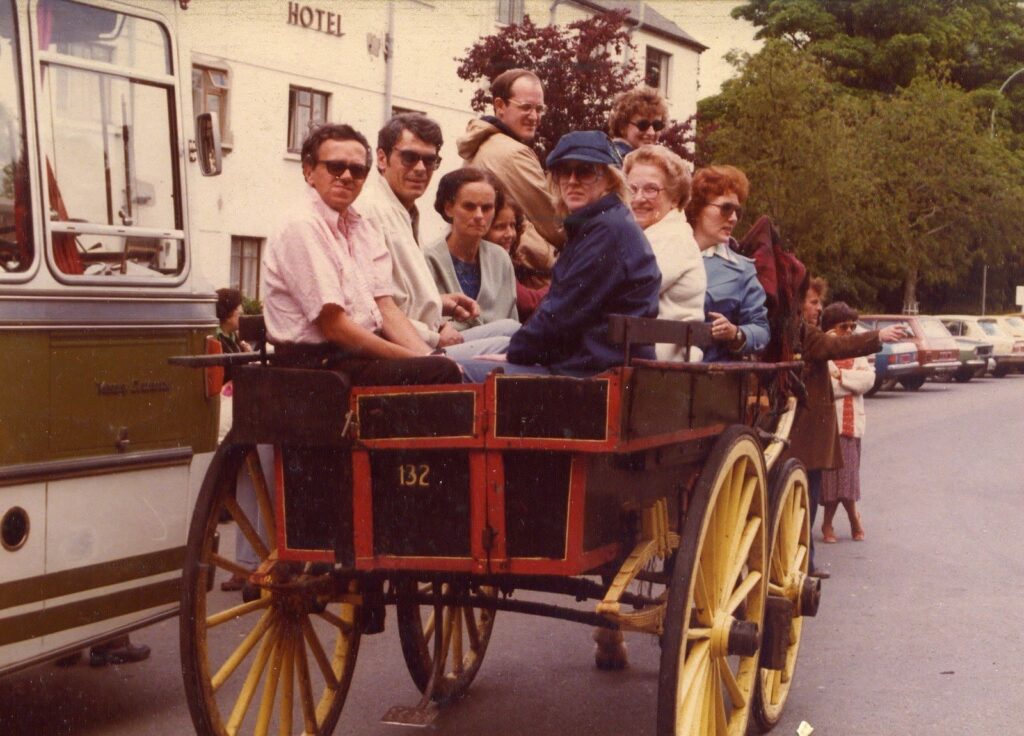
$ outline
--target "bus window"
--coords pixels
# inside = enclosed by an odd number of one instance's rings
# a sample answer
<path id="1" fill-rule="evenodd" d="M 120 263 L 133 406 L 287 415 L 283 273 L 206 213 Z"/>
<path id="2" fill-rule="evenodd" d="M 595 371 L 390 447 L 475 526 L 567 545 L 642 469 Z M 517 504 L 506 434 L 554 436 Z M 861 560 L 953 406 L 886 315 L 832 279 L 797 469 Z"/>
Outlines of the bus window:
<path id="1" fill-rule="evenodd" d="M 114 276 L 157 281 L 179 276 L 185 268 L 185 245 L 180 208 L 180 182 L 177 168 L 174 94 L 169 37 L 157 22 L 63 0 L 43 0 L 38 7 L 38 43 L 40 51 L 40 123 L 53 261 L 64 275 Z"/>
<path id="2" fill-rule="evenodd" d="M 0 0 L 0 178 L 0 267 L 0 274 L 26 271 L 31 266 L 34 254 L 30 205 L 30 188 L 27 161 L 17 43 L 12 5 L 9 0 Z"/>

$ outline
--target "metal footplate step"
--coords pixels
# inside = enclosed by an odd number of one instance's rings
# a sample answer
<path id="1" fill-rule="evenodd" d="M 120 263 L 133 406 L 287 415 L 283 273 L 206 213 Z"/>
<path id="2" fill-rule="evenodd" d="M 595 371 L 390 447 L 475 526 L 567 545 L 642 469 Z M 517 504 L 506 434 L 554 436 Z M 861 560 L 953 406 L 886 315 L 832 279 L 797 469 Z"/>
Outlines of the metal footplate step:
<path id="1" fill-rule="evenodd" d="M 428 702 L 425 706 L 421 703 L 414 706 L 405 706 L 397 705 L 390 708 L 381 719 L 381 722 L 389 725 L 406 726 L 421 728 L 430 727 L 436 719 L 440 709 L 434 702 Z"/>

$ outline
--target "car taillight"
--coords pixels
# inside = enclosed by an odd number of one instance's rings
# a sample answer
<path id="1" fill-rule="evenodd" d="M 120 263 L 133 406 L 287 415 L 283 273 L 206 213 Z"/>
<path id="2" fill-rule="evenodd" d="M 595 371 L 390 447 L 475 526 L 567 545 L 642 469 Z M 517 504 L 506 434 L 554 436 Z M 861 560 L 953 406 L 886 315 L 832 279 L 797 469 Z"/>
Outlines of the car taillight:
<path id="1" fill-rule="evenodd" d="M 903 364 L 912 363 L 912 353 L 903 353 L 898 356 L 898 363 Z"/>
<path id="2" fill-rule="evenodd" d="M 1024 353 L 1024 342 L 1019 341 L 1014 343 L 1013 353 Z"/>

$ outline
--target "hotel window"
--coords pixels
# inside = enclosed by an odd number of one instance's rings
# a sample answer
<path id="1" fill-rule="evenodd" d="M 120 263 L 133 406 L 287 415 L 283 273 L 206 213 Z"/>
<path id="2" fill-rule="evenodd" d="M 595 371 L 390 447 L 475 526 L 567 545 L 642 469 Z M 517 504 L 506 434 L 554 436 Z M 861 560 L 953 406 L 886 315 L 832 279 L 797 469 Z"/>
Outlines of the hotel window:
<path id="1" fill-rule="evenodd" d="M 647 85 L 656 89 L 665 97 L 669 97 L 669 79 L 671 55 L 650 46 L 646 46 L 645 81 Z"/>
<path id="2" fill-rule="evenodd" d="M 308 88 L 293 87 L 289 89 L 288 151 L 295 153 L 299 153 L 304 140 L 311 129 L 326 122 L 327 116 L 329 94 Z"/>
<path id="3" fill-rule="evenodd" d="M 518 24 L 522 23 L 524 16 L 524 0 L 497 0 L 497 9 L 496 18 L 498 23 L 505 24 Z"/>
<path id="4" fill-rule="evenodd" d="M 193 115 L 197 116 L 202 113 L 210 112 L 217 114 L 222 146 L 230 148 L 229 105 L 230 76 L 227 69 L 195 64 L 192 68 Z"/>
<path id="5" fill-rule="evenodd" d="M 259 298 L 260 264 L 263 239 L 254 237 L 232 236 L 231 241 L 230 284 L 232 288 L 236 288 L 245 296 L 249 298 Z"/>

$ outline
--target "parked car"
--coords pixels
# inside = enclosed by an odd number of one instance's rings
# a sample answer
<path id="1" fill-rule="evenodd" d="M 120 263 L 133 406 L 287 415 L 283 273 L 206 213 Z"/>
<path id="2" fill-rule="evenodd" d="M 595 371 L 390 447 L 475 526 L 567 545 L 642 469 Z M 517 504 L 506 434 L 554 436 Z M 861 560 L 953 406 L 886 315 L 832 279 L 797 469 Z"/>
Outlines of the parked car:
<path id="1" fill-rule="evenodd" d="M 885 343 L 877 354 L 868 356 L 868 360 L 873 364 L 876 374 L 875 383 L 865 395 L 872 396 L 883 388 L 893 388 L 900 377 L 911 376 L 920 373 L 920 367 L 917 348 L 914 342 L 908 340 L 891 343 Z M 864 324 L 859 324 L 857 332 L 868 331 Z"/>
<path id="2" fill-rule="evenodd" d="M 994 345 L 992 374 L 997 377 L 1003 377 L 1012 371 L 1024 372 L 1024 339 L 1016 338 L 1011 330 L 1004 327 L 999 317 L 982 317 L 977 320 Z"/>
<path id="3" fill-rule="evenodd" d="M 992 344 L 993 348 L 988 361 L 992 376 L 1003 377 L 1011 370 L 1024 366 L 1024 340 L 1015 340 L 1012 335 L 1005 331 L 995 317 L 983 317 L 972 315 L 942 315 L 941 320 L 954 335 L 974 339 Z"/>
<path id="4" fill-rule="evenodd" d="M 939 375 L 952 375 L 960 368 L 959 349 L 953 337 L 940 320 L 934 316 L 914 315 L 861 315 L 860 322 L 870 329 L 879 329 L 892 325 L 906 325 L 912 333 L 911 339 L 917 347 L 919 367 L 917 371 L 900 376 L 897 381 L 907 390 L 916 391 L 922 386 L 927 378 Z"/>
<path id="5" fill-rule="evenodd" d="M 1011 333 L 1015 339 L 1024 340 L 1024 316 L 1020 315 L 1003 315 L 997 317 L 997 321 L 1004 327 L 1004 329 Z"/>

